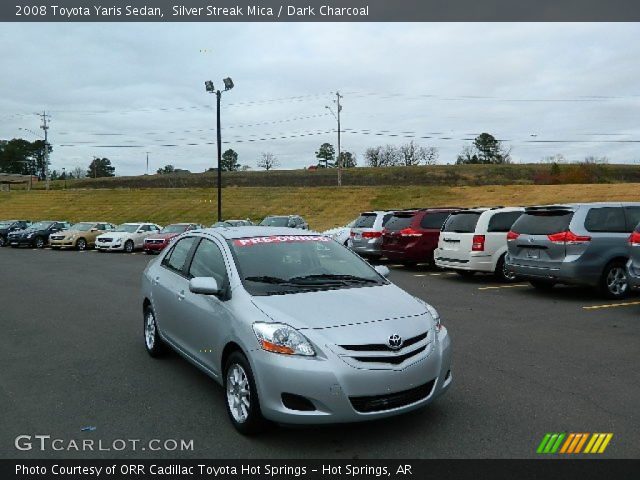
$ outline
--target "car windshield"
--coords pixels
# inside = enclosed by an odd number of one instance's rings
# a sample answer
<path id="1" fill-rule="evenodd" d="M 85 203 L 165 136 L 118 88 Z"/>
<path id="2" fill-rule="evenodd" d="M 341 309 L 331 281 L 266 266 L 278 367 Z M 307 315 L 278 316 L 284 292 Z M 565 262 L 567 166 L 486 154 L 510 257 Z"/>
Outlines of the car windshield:
<path id="1" fill-rule="evenodd" d="M 261 226 L 280 227 L 287 227 L 288 225 L 289 218 L 287 217 L 266 217 L 260 224 Z"/>
<path id="2" fill-rule="evenodd" d="M 288 235 L 290 236 L 275 236 L 257 237 L 229 240 L 239 273 L 246 290 L 252 295 L 267 295 L 299 293 L 305 291 L 334 289 L 380 285 L 387 282 L 376 271 L 356 255 L 328 237 L 320 236 Z"/>
<path id="3" fill-rule="evenodd" d="M 117 227 L 114 231 L 116 232 L 120 232 L 133 233 L 138 229 L 140 225 L 138 224 L 122 224 Z"/>
<path id="4" fill-rule="evenodd" d="M 475 232 L 475 229 L 481 214 L 481 212 L 472 212 L 456 213 L 454 212 L 449 216 L 442 229 L 444 232 L 463 233 L 471 233 Z"/>
<path id="5" fill-rule="evenodd" d="M 163 228 L 163 229 L 159 232 L 163 234 L 174 233 L 180 233 L 185 232 L 188 226 L 186 225 L 180 225 L 176 224 L 174 225 L 169 225 Z"/>
<path id="6" fill-rule="evenodd" d="M 83 231 L 87 231 L 91 229 L 95 226 L 95 224 L 89 223 L 75 223 L 70 229 L 70 230 Z"/>
<path id="7" fill-rule="evenodd" d="M 54 222 L 37 222 L 29 227 L 29 229 L 34 230 L 45 230 L 49 228 Z"/>

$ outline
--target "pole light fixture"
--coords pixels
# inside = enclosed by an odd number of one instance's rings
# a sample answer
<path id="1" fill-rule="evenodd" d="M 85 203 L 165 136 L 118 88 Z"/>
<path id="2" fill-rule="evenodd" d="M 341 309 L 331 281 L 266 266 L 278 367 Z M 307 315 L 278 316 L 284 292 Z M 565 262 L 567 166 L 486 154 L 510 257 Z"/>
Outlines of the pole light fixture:
<path id="1" fill-rule="evenodd" d="M 210 80 L 205 81 L 205 86 L 206 92 L 211 93 L 216 95 L 216 107 L 217 129 L 217 162 L 218 160 L 217 169 L 217 212 L 218 222 L 222 221 L 222 179 L 221 175 L 222 171 L 221 158 L 221 131 L 220 110 L 222 91 L 216 90 L 212 81 Z M 223 91 L 231 90 L 234 86 L 232 78 L 228 77 L 223 79 L 224 89 Z"/>

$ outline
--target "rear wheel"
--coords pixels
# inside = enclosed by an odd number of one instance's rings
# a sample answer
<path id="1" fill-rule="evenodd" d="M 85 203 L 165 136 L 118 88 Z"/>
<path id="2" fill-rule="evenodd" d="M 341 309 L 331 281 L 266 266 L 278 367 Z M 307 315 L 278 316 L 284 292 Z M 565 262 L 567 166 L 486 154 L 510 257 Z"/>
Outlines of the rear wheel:
<path id="1" fill-rule="evenodd" d="M 551 281 L 543 280 L 530 280 L 530 284 L 535 288 L 539 290 L 543 290 L 547 291 L 552 289 L 555 285 L 555 282 Z"/>
<path id="2" fill-rule="evenodd" d="M 266 428 L 268 424 L 262 415 L 258 398 L 256 385 L 251 368 L 245 356 L 237 350 L 229 356 L 225 366 L 224 385 L 227 412 L 233 425 L 241 434 L 249 435 L 258 433 Z"/>
<path id="3" fill-rule="evenodd" d="M 625 263 L 621 261 L 615 261 L 606 266 L 600 282 L 600 289 L 606 298 L 617 299 L 624 298 L 627 294 L 629 290 L 629 283 Z"/>
<path id="4" fill-rule="evenodd" d="M 499 260 L 496 267 L 495 272 L 495 276 L 500 280 L 508 283 L 513 282 L 517 280 L 516 274 L 507 268 L 507 265 L 505 259 L 506 255 L 502 255 Z"/>

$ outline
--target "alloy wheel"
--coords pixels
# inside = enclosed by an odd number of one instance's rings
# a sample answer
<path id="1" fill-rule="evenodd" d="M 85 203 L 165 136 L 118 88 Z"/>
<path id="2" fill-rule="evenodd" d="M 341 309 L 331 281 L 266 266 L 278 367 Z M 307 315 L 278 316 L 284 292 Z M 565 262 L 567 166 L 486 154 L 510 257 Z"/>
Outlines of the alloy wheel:
<path id="1" fill-rule="evenodd" d="M 77 249 L 81 251 L 85 250 L 87 246 L 86 241 L 83 239 L 79 239 L 77 242 Z"/>
<path id="2" fill-rule="evenodd" d="M 244 423 L 249 416 L 250 406 L 250 384 L 246 373 L 241 365 L 235 363 L 228 369 L 227 376 L 227 400 L 230 411 L 235 421 L 239 423 Z"/>
<path id="3" fill-rule="evenodd" d="M 36 247 L 40 249 L 41 248 L 43 248 L 45 243 L 44 244 L 44 239 L 40 237 L 39 236 L 36 240 Z"/>
<path id="4" fill-rule="evenodd" d="M 620 266 L 616 266 L 611 268 L 607 276 L 606 281 L 608 291 L 617 296 L 623 295 L 627 291 L 628 285 L 628 281 L 626 273 L 625 268 Z"/>
<path id="5" fill-rule="evenodd" d="M 506 262 L 502 261 L 502 273 L 504 278 L 508 281 L 514 281 L 516 278 L 516 274 L 512 271 L 508 269 Z"/>
<path id="6" fill-rule="evenodd" d="M 155 318 L 152 312 L 150 310 L 146 313 L 145 326 L 145 343 L 148 350 L 153 350 L 155 344 L 156 330 Z"/>

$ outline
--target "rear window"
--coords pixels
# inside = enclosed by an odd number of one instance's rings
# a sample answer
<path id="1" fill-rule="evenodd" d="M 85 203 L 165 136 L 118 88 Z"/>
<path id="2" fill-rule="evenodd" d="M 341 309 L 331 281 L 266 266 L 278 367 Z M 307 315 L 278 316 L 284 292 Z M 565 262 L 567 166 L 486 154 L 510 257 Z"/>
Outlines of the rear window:
<path id="1" fill-rule="evenodd" d="M 442 227 L 446 219 L 447 219 L 451 212 L 435 212 L 431 213 L 426 213 L 423 217 L 420 223 L 420 227 L 424 229 L 434 229 L 441 230 Z"/>
<path id="2" fill-rule="evenodd" d="M 636 228 L 636 231 L 640 231 L 640 207 L 625 207 L 625 210 L 627 218 L 627 224 L 630 230 Z"/>
<path id="3" fill-rule="evenodd" d="M 375 212 L 370 214 L 363 214 L 354 222 L 353 228 L 373 228 L 376 218 Z"/>
<path id="4" fill-rule="evenodd" d="M 521 211 L 517 211 L 513 212 L 509 212 L 497 213 L 492 216 L 489 222 L 488 228 L 488 232 L 508 232 L 516 221 L 522 216 L 523 212 Z"/>
<path id="5" fill-rule="evenodd" d="M 587 214 L 585 221 L 585 227 L 588 232 L 602 232 L 621 233 L 630 232 L 632 229 L 627 227 L 624 212 L 622 207 L 604 207 L 600 208 L 591 208 Z"/>
<path id="6" fill-rule="evenodd" d="M 385 228 L 390 231 L 398 231 L 407 228 L 411 225 L 414 215 L 408 215 L 393 215 L 387 223 Z"/>
<path id="7" fill-rule="evenodd" d="M 531 212 L 523 214 L 513 225 L 511 229 L 515 232 L 522 234 L 535 235 L 547 235 L 562 232 L 567 230 L 573 216 L 573 211 L 560 210 L 558 211 L 551 211 Z"/>
<path id="8" fill-rule="evenodd" d="M 443 231 L 455 233 L 472 233 L 475 231 L 476 225 L 481 214 L 480 212 L 465 212 L 457 213 L 453 212 L 448 218 L 443 228 Z"/>

